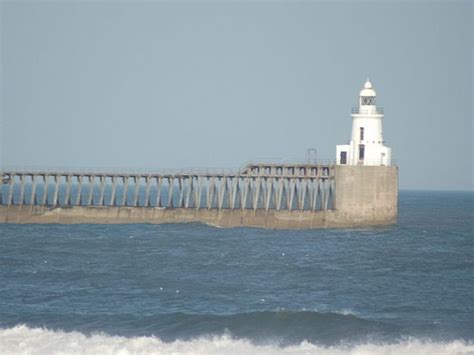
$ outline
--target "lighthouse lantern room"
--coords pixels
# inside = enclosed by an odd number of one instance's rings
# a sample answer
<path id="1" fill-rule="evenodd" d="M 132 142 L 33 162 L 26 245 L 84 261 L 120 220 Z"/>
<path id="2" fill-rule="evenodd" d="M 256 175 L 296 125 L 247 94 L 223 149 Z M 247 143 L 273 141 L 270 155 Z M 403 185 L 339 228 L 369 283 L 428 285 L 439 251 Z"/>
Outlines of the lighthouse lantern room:
<path id="1" fill-rule="evenodd" d="M 391 164 L 391 148 L 385 146 L 382 133 L 383 109 L 376 107 L 376 94 L 368 78 L 360 92 L 359 99 L 359 106 L 352 109 L 352 135 L 349 144 L 336 146 L 337 154 L 336 161 L 338 165 L 360 165 L 379 166 L 383 165 L 388 166 Z"/>

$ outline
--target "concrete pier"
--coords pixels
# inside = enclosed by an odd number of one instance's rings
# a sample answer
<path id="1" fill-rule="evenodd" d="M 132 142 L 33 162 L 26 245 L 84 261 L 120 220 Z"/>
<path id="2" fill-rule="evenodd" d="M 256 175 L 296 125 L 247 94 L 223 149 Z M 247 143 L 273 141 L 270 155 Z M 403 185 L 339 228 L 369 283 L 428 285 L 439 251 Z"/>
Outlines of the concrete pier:
<path id="1" fill-rule="evenodd" d="M 30 171 L 8 170 L 1 172 L 2 182 L 0 186 L 0 223 L 157 223 L 200 222 L 227 227 L 240 226 L 252 226 L 270 228 L 313 228 L 387 224 L 396 222 L 397 211 L 397 167 L 378 167 L 288 164 L 250 164 L 236 172 L 220 172 L 130 173 L 87 172 L 75 171 Z M 28 209 L 22 209 L 22 205 L 29 205 Z"/>

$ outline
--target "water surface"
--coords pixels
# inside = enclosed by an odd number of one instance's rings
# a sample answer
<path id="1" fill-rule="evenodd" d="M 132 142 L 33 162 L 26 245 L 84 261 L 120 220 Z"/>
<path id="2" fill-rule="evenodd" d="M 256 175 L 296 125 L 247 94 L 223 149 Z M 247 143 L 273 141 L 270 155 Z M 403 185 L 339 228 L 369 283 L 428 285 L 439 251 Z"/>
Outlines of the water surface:
<path id="1" fill-rule="evenodd" d="M 101 344 L 110 352 L 125 348 L 132 352 L 263 352 L 411 352 L 466 353 L 474 350 L 474 257 L 473 240 L 474 194 L 470 192 L 425 192 L 403 191 L 399 194 L 399 224 L 382 228 L 291 231 L 279 231 L 247 228 L 221 229 L 198 224 L 134 225 L 0 225 L 0 351 L 7 354 L 30 350 L 42 353 L 59 351 L 76 352 L 102 352 L 93 344 Z M 17 339 L 24 339 L 24 348 L 18 348 Z"/>

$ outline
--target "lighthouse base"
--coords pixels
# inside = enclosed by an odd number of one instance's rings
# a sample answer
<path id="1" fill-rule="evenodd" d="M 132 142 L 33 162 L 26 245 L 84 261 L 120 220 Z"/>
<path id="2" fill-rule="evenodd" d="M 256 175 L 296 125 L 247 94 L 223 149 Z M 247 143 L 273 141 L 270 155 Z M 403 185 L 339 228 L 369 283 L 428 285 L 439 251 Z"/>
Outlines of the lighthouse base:
<path id="1" fill-rule="evenodd" d="M 356 224 L 365 221 L 396 221 L 398 212 L 398 167 L 394 166 L 341 166 L 339 165 L 335 167 L 335 182 L 336 186 L 334 207 L 340 213 L 344 215 L 344 219 L 352 220 Z"/>

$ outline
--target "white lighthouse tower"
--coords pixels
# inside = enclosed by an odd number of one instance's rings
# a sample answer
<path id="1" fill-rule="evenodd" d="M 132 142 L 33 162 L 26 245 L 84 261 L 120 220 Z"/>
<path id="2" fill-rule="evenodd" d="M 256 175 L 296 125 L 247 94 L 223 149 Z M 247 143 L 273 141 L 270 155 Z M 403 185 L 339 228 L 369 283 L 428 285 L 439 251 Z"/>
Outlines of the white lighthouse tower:
<path id="1" fill-rule="evenodd" d="M 383 109 L 375 106 L 376 94 L 368 78 L 360 92 L 359 99 L 359 107 L 353 108 L 352 113 L 352 135 L 349 144 L 336 146 L 337 154 L 336 160 L 338 165 L 354 165 L 387 166 L 391 165 L 391 148 L 384 145 L 382 130 Z"/>

